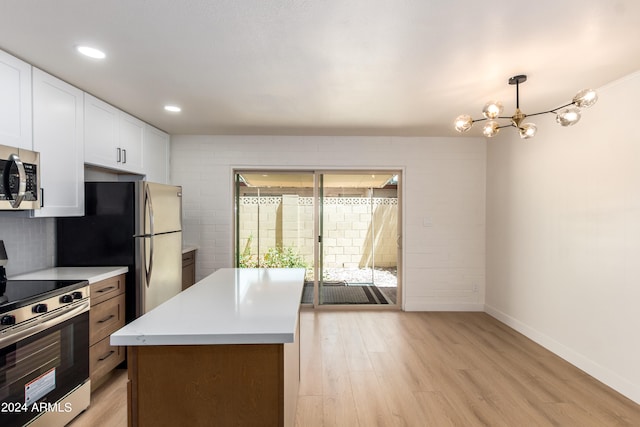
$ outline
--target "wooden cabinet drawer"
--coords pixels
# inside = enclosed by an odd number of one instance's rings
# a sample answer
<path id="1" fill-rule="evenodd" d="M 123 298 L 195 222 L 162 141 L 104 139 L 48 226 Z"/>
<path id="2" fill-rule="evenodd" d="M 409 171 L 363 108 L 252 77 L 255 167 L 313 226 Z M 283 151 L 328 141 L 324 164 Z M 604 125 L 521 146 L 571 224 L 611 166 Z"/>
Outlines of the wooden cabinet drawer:
<path id="1" fill-rule="evenodd" d="M 126 347 L 115 346 L 111 346 L 109 340 L 108 336 L 90 347 L 89 351 L 90 361 L 89 359 L 90 379 L 94 383 L 125 360 Z"/>
<path id="2" fill-rule="evenodd" d="M 90 293 L 91 307 L 124 292 L 125 290 L 125 274 L 120 275 L 91 284 Z"/>
<path id="3" fill-rule="evenodd" d="M 92 392 L 101 386 L 108 377 L 107 374 L 125 360 L 126 347 L 110 346 L 110 335 L 125 325 L 125 274 L 122 274 L 91 284 L 90 294 L 91 306 L 89 313 L 89 366 Z"/>
<path id="4" fill-rule="evenodd" d="M 182 259 L 183 265 L 195 262 L 195 251 L 190 251 L 182 254 Z"/>
<path id="5" fill-rule="evenodd" d="M 90 324 L 89 328 L 90 332 L 90 345 L 94 344 L 106 337 L 125 325 L 125 295 L 121 294 L 100 304 L 91 307 L 89 316 Z"/>

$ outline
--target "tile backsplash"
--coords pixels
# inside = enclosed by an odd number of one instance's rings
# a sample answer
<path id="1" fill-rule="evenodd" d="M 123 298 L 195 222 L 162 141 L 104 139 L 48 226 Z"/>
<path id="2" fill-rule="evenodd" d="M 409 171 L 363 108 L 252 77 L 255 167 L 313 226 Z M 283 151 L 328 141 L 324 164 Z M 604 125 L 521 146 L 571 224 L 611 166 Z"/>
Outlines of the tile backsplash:
<path id="1" fill-rule="evenodd" d="M 55 218 L 28 218 L 26 212 L 0 212 L 0 240 L 4 241 L 8 257 L 8 263 L 6 267 L 8 277 L 27 272 L 55 266 Z"/>

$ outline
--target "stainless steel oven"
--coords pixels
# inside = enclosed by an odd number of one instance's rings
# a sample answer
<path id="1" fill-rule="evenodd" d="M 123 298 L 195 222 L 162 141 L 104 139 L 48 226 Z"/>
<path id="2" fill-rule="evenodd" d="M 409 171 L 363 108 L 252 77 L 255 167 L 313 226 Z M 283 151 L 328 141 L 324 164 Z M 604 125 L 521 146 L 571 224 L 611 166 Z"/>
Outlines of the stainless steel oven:
<path id="1" fill-rule="evenodd" d="M 0 300 L 0 426 L 63 426 L 89 406 L 90 392 L 89 367 L 89 284 L 85 281 L 32 281 L 8 280 Z"/>

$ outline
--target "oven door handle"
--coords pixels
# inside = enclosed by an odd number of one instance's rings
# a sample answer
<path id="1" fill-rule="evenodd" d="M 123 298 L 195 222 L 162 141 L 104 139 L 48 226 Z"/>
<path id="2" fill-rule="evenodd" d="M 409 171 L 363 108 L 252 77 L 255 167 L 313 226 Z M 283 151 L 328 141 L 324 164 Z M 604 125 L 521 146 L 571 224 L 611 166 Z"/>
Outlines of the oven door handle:
<path id="1" fill-rule="evenodd" d="M 88 300 L 84 300 L 80 304 L 67 306 L 61 308 L 62 312 L 56 312 L 55 317 L 47 318 L 46 315 L 40 318 L 34 319 L 36 321 L 28 322 L 24 325 L 17 325 L 16 327 L 3 330 L 0 334 L 0 349 L 36 334 L 49 328 L 57 325 L 72 318 L 89 310 L 90 305 Z"/>

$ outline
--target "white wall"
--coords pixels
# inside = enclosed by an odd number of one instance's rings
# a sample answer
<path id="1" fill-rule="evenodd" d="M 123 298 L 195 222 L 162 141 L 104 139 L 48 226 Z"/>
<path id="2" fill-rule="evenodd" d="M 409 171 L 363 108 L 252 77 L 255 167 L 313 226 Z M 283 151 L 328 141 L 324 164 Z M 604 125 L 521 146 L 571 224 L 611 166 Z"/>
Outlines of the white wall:
<path id="1" fill-rule="evenodd" d="M 285 168 L 289 169 L 370 168 L 404 168 L 404 308 L 408 310 L 482 310 L 484 300 L 485 232 L 485 184 L 486 146 L 483 139 L 475 138 L 323 137 L 262 136 L 171 136 L 171 170 L 172 182 L 183 186 L 184 241 L 199 246 L 197 273 L 199 279 L 219 268 L 233 266 L 233 193 L 232 170 L 237 167 Z"/>
<path id="2" fill-rule="evenodd" d="M 487 283 L 486 310 L 493 315 L 634 400 L 640 403 L 640 340 L 638 336 L 640 328 L 640 134 L 637 128 L 637 96 L 640 92 L 640 72 L 599 89 L 599 103 L 584 111 L 581 121 L 573 127 L 563 128 L 556 125 L 551 114 L 537 119 L 538 136 L 523 143 L 510 128 L 487 143 Z"/>

